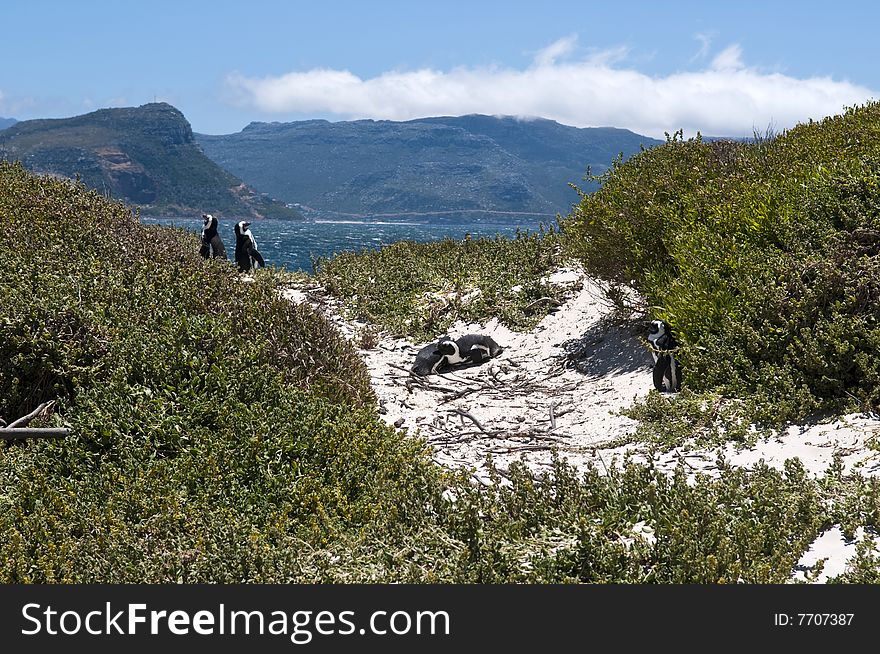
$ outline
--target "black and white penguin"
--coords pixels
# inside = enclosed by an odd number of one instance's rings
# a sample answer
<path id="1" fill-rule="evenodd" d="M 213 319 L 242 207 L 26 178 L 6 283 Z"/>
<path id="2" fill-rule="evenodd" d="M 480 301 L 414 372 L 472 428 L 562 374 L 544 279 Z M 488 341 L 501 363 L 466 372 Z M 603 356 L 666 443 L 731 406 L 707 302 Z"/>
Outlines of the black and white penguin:
<path id="1" fill-rule="evenodd" d="M 459 363 L 482 363 L 500 354 L 504 349 L 497 342 L 488 335 L 474 334 L 468 334 L 455 339 L 448 337 L 443 337 L 438 341 L 437 350 L 446 357 L 448 364 L 453 365 Z"/>
<path id="2" fill-rule="evenodd" d="M 447 365 L 447 358 L 439 351 L 436 343 L 431 343 L 420 349 L 416 356 L 415 362 L 411 368 L 412 372 L 420 376 L 425 376 L 431 374 L 436 374 L 439 370 Z"/>
<path id="3" fill-rule="evenodd" d="M 250 223 L 246 221 L 240 221 L 235 226 L 234 230 L 236 239 L 235 254 L 235 259 L 240 272 L 248 272 L 257 265 L 264 268 L 265 264 L 263 257 L 258 251 L 255 239 L 253 235 L 249 229 Z"/>
<path id="4" fill-rule="evenodd" d="M 660 392 L 680 392 L 681 382 L 682 377 L 680 367 L 673 353 L 678 348 L 678 342 L 674 337 L 670 326 L 666 321 L 654 320 L 649 324 L 648 337 L 654 362 L 653 373 L 653 380 L 655 388 Z"/>
<path id="5" fill-rule="evenodd" d="M 227 259 L 226 251 L 218 232 L 218 220 L 210 214 L 203 214 L 203 229 L 201 233 L 201 241 L 200 254 L 205 258 L 213 257 Z"/>

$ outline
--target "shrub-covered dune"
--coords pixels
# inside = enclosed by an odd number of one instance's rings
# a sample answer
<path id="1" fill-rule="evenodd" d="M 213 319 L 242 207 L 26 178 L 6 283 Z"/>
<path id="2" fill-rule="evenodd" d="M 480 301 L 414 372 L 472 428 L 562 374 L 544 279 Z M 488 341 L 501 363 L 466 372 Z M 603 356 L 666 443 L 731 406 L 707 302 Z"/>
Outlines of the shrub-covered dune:
<path id="1" fill-rule="evenodd" d="M 669 321 L 681 337 L 687 386 L 696 391 L 716 390 L 726 394 L 754 399 L 764 418 L 775 421 L 799 418 L 816 411 L 876 408 L 880 403 L 880 141 L 880 103 L 870 103 L 823 120 L 800 125 L 777 136 L 767 135 L 746 143 L 669 137 L 668 142 L 616 165 L 600 178 L 601 190 L 586 196 L 562 225 L 570 253 L 582 260 L 592 273 L 637 288 L 647 297 L 654 314 Z"/>
<path id="2" fill-rule="evenodd" d="M 515 238 L 500 237 L 457 240 L 451 238 L 430 242 L 398 241 L 380 249 L 340 253 L 331 258 L 320 258 L 315 262 L 316 279 L 346 306 L 352 315 L 392 334 L 407 335 L 417 340 L 430 341 L 447 331 L 457 320 L 472 321 L 494 318 L 514 329 L 528 329 L 538 323 L 548 310 L 561 301 L 561 291 L 547 282 L 546 277 L 561 265 L 560 243 L 554 230 L 534 233 L 518 232 Z"/>
<path id="3" fill-rule="evenodd" d="M 246 284 L 231 264 L 199 258 L 196 238 L 181 231 L 142 227 L 128 208 L 69 182 L 32 176 L 19 165 L 0 163 L 0 417 L 9 422 L 50 399 L 58 403 L 32 426 L 66 425 L 70 436 L 0 444 L 0 581 L 7 583 L 86 582 L 697 582 L 778 582 L 786 580 L 803 551 L 824 526 L 841 523 L 850 534 L 856 526 L 876 524 L 880 510 L 876 485 L 843 481 L 838 470 L 817 483 L 794 461 L 782 473 L 763 466 L 751 471 L 729 470 L 719 479 L 688 479 L 683 470 L 671 478 L 649 467 L 630 465 L 601 474 L 593 468 L 578 473 L 559 461 L 550 474 L 537 475 L 516 464 L 505 473 L 508 483 L 485 488 L 433 464 L 422 440 L 406 438 L 378 418 L 365 369 L 352 348 L 317 312 L 280 300 L 273 271 L 260 271 Z M 864 566 L 846 580 L 877 580 L 873 561 L 866 556 Z M 632 536 L 635 523 L 647 522 L 657 540 Z"/>
<path id="4" fill-rule="evenodd" d="M 244 284 L 228 263 L 200 259 L 192 236 L 178 230 L 142 227 L 129 208 L 67 182 L 30 176 L 21 167 L 1 164 L 0 185 L 0 416 L 10 422 L 47 400 L 58 400 L 51 422 L 71 427 L 71 438 L 0 446 L 0 576 L 7 581 L 131 580 L 243 580 L 287 577 L 277 562 L 304 547 L 319 547 L 352 527 L 404 519 L 413 504 L 420 514 L 431 474 L 416 441 L 405 441 L 375 418 L 367 373 L 353 349 L 321 315 L 278 298 L 269 274 Z"/>

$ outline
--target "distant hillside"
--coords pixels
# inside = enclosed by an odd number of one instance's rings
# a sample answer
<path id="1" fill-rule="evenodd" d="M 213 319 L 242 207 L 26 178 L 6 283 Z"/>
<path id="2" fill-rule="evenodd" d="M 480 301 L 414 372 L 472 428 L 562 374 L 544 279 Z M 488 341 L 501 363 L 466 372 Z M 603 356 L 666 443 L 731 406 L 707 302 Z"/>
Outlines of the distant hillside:
<path id="1" fill-rule="evenodd" d="M 582 181 L 588 167 L 596 174 L 604 172 L 621 152 L 626 158 L 661 141 L 616 128 L 574 128 L 544 119 L 522 120 L 511 117 L 471 116 L 439 117 L 402 122 L 365 120 L 333 123 L 321 120 L 280 123 L 252 123 L 239 133 L 217 136 L 198 134 L 194 137 L 211 159 L 252 185 L 287 203 L 297 203 L 320 212 L 344 212 L 356 214 L 393 214 L 468 211 L 567 213 L 579 199 L 569 182 L 589 191 L 594 188 Z"/>
<path id="2" fill-rule="evenodd" d="M 18 122 L 16 119 L 10 118 L 4 118 L 0 117 L 0 130 L 10 127 Z"/>
<path id="3" fill-rule="evenodd" d="M 67 119 L 33 120 L 18 122 L 0 132 L 0 159 L 20 160 L 28 170 L 72 178 L 79 177 L 88 186 L 141 207 L 143 213 L 150 215 L 180 215 L 207 211 L 223 216 L 301 218 L 299 213 L 257 192 L 207 158 L 194 139 L 190 124 L 178 110 L 166 103 L 153 103 L 134 108 L 105 109 Z"/>

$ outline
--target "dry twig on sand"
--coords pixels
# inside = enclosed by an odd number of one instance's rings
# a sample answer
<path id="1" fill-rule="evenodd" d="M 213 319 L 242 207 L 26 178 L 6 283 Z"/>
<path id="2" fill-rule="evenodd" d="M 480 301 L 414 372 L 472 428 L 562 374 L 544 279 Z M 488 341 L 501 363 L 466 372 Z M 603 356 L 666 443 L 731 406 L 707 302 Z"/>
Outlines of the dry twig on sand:
<path id="1" fill-rule="evenodd" d="M 448 411 L 456 413 L 465 418 L 467 418 L 473 422 L 478 429 L 484 433 L 488 433 L 479 420 L 470 413 L 457 408 L 453 408 Z"/>

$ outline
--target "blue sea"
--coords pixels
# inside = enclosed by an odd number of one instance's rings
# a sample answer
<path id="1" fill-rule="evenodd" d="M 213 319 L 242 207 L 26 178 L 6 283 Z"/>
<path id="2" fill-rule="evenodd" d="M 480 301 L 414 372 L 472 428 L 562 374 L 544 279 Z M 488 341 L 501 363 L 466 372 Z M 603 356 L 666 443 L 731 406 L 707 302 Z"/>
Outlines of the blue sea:
<path id="1" fill-rule="evenodd" d="M 538 231 L 541 220 L 523 220 L 523 216 L 510 216 L 509 221 L 495 215 L 491 222 L 468 220 L 445 222 L 392 221 L 386 220 L 322 220 L 306 221 L 252 220 L 250 228 L 267 265 L 282 267 L 288 270 L 312 272 L 312 257 L 329 257 L 336 253 L 376 248 L 401 240 L 424 242 L 446 238 L 463 239 L 467 233 L 474 237 L 515 236 L 517 230 L 533 232 Z M 200 234 L 203 219 L 194 217 L 167 218 L 141 217 L 141 223 L 180 227 Z M 227 250 L 228 258 L 233 259 L 235 242 L 234 231 L 235 220 L 220 220 L 220 235 Z M 556 222 L 546 219 L 545 227 Z"/>

